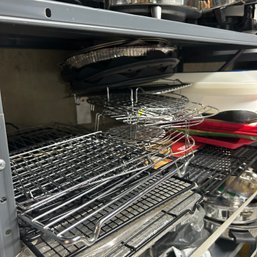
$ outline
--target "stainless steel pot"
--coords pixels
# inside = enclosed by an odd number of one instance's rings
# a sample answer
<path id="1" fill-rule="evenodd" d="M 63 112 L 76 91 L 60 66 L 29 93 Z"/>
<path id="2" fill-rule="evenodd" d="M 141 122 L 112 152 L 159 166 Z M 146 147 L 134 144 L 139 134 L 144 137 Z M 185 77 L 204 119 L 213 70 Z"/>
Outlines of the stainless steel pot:
<path id="1" fill-rule="evenodd" d="M 252 243 L 256 244 L 257 232 L 257 222 L 254 222 L 254 223 L 242 225 L 233 225 L 229 226 L 221 236 L 223 238 L 238 243 L 245 242 Z M 205 219 L 205 228 L 212 233 L 213 232 L 221 225 L 221 222 L 216 221 L 206 218 Z"/>
<path id="2" fill-rule="evenodd" d="M 208 199 L 208 201 L 204 202 L 203 205 L 206 212 L 207 217 L 217 221 L 224 221 L 230 217 L 236 210 L 241 204 L 241 202 L 236 202 L 232 203 L 218 198 L 215 199 Z M 256 201 L 247 206 L 241 214 L 234 220 L 233 224 L 248 224 L 256 221 L 257 219 L 257 201 Z"/>
<path id="3" fill-rule="evenodd" d="M 240 177 L 230 176 L 226 181 L 216 196 L 209 197 L 203 204 L 204 208 L 206 212 L 206 217 L 218 221 L 224 221 L 232 215 L 236 210 L 251 194 L 257 190 L 257 175 L 252 168 L 249 168 L 243 172 Z M 233 224 L 248 224 L 257 221 L 257 199 L 254 199 L 254 201 L 248 205 L 234 221 Z"/>

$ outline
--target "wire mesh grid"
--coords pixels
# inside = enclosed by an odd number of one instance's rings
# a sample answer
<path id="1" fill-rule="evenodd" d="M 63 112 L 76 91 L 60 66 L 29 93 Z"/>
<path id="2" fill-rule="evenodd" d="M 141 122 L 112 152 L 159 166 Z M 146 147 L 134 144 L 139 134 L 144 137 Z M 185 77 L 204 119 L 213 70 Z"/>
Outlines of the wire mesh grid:
<path id="1" fill-rule="evenodd" d="M 171 177 L 164 181 L 148 193 L 139 199 L 130 206 L 125 209 L 115 216 L 106 222 L 103 226 L 98 240 L 100 240 L 132 221 L 176 196 L 191 189 L 194 185 L 191 183 L 181 179 L 175 177 Z M 55 257 L 74 256 L 83 250 L 87 248 L 82 242 L 78 242 L 74 244 L 70 245 L 61 244 L 61 243 L 51 238 L 41 237 L 32 243 L 28 243 L 28 238 L 24 240 L 37 256 L 48 256 Z M 101 211 L 97 217 L 93 217 L 89 220 L 82 223 L 80 227 L 78 228 L 81 235 L 87 236 L 94 233 L 92 224 L 95 224 L 100 217 L 106 215 L 106 211 Z M 111 211 L 117 208 L 117 204 L 115 203 L 109 207 Z M 66 226 L 70 224 L 71 220 L 66 220 Z M 126 201 L 128 199 L 123 199 L 122 201 Z M 161 177 L 156 177 L 157 180 Z M 75 234 L 75 231 L 70 232 Z M 83 215 L 83 212 L 80 214 Z M 28 236 L 28 233 L 25 234 Z"/>
<path id="2" fill-rule="evenodd" d="M 110 94 L 107 89 L 107 96 L 93 96 L 89 97 L 88 101 L 91 105 L 91 110 L 94 111 L 96 106 L 103 108 L 102 113 L 97 113 L 95 127 L 97 131 L 99 128 L 99 124 L 101 116 L 108 116 L 119 121 L 129 124 L 141 124 L 148 126 L 174 127 L 187 127 L 190 125 L 195 125 L 202 122 L 204 118 L 206 118 L 216 114 L 218 110 L 216 108 L 189 101 L 187 97 L 174 93 L 167 95 L 140 93 L 136 90 L 131 89 L 131 92 L 126 94 Z"/>
<path id="3" fill-rule="evenodd" d="M 63 125 L 64 124 L 55 124 L 45 127 L 37 127 L 20 130 L 16 131 L 8 136 L 8 142 L 9 150 L 12 155 L 30 150 L 40 146 L 49 145 L 52 141 L 52 143 L 58 140 L 64 140 L 65 138 L 69 138 L 73 136 L 86 134 L 90 132 L 83 127 Z"/>
<path id="4" fill-rule="evenodd" d="M 185 178 L 195 182 L 198 184 L 200 190 L 206 194 L 211 194 L 215 192 L 224 182 L 228 176 L 232 175 L 239 176 L 257 157 L 256 152 L 257 148 L 253 146 L 246 146 L 233 150 L 219 147 L 211 146 L 206 146 L 194 154 L 195 156 L 190 163 Z"/>
<path id="5" fill-rule="evenodd" d="M 26 209 L 34 204 L 38 204 L 46 199 L 66 190 L 67 194 L 71 188 L 72 189 L 95 182 L 100 179 L 103 180 L 109 177 L 130 172 L 135 171 L 146 166 L 146 156 L 147 152 L 132 146 L 127 145 L 121 141 L 115 140 L 108 137 L 104 137 L 102 133 L 98 132 L 64 141 L 51 145 L 20 154 L 11 157 L 11 163 L 13 175 L 13 179 L 15 198 L 19 206 Z"/>
<path id="6" fill-rule="evenodd" d="M 140 84 L 141 88 L 142 88 L 143 92 L 147 93 L 156 94 L 165 94 L 177 91 L 188 87 L 192 86 L 192 84 L 186 83 L 183 82 L 178 79 L 164 78 L 157 80 L 154 81 L 154 83 L 145 83 Z M 139 86 L 137 83 L 137 87 Z"/>
<path id="7" fill-rule="evenodd" d="M 153 142 L 155 142 L 164 138 L 166 133 L 164 129 L 157 127 L 147 127 L 142 125 L 138 125 L 137 124 L 133 125 L 124 125 L 116 127 L 111 128 L 106 132 L 109 134 L 114 137 L 119 138 L 128 142 L 135 144 L 145 144 Z"/>
<path id="8" fill-rule="evenodd" d="M 167 180 L 174 175 L 176 171 L 182 169 L 184 164 L 179 167 L 174 164 L 183 157 L 174 157 L 174 153 L 170 149 L 171 143 L 165 146 L 159 146 L 151 152 L 146 151 L 105 135 L 100 132 L 90 134 L 63 141 L 11 157 L 15 198 L 17 202 L 20 218 L 38 230 L 66 244 L 74 243 L 80 241 L 87 245 L 93 244 L 101 234 L 104 224 L 141 198 Z M 157 170 L 153 169 L 155 163 L 152 158 L 157 155 L 160 161 L 169 157 L 170 162 Z M 176 133 L 171 136 L 173 143 L 187 137 L 181 133 Z M 174 165 L 174 171 L 164 175 L 163 170 Z M 85 222 L 89 222 L 86 227 L 89 231 L 85 231 Z M 116 208 L 111 207 L 114 203 Z M 90 229 L 95 232 L 90 233 Z M 169 148 L 163 152 L 159 152 Z"/>

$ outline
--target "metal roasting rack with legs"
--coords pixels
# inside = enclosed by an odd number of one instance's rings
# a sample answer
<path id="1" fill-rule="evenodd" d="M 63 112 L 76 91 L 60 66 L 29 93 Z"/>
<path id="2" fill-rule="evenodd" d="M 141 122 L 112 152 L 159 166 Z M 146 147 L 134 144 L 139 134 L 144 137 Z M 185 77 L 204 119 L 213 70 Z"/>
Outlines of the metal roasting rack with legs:
<path id="1" fill-rule="evenodd" d="M 102 114 L 97 112 L 95 122 L 95 129 L 98 130 L 101 117 L 107 116 L 119 121 L 129 124 L 141 124 L 145 126 L 158 126 L 164 128 L 186 127 L 196 125 L 202 122 L 206 118 L 210 117 L 216 114 L 218 110 L 211 106 L 205 106 L 201 104 L 189 101 L 187 97 L 174 93 L 168 95 L 154 94 L 146 93 L 139 88 L 130 90 L 130 93 L 122 93 L 110 94 L 108 87 L 106 96 L 100 95 L 89 97 L 88 101 L 91 105 L 91 110 L 94 111 L 96 106 L 103 108 Z"/>
<path id="2" fill-rule="evenodd" d="M 92 245 L 97 241 L 105 224 L 148 194 L 152 192 L 157 188 L 169 184 L 170 189 L 175 186 L 172 182 L 174 174 L 184 167 L 184 163 L 177 166 L 177 162 L 185 157 L 176 157 L 176 152 L 172 152 L 171 145 L 181 140 L 185 140 L 186 136 L 182 133 L 173 133 L 169 137 L 171 143 L 158 145 L 151 151 L 129 145 L 120 140 L 111 137 L 100 132 L 90 134 L 63 141 L 11 157 L 15 194 L 20 219 L 38 231 L 65 244 L 73 244 L 77 242 L 82 242 L 86 245 Z M 155 169 L 156 162 L 153 157 L 158 156 L 158 162 L 168 158 L 169 162 L 159 169 Z M 194 141 L 190 141 L 191 143 L 185 151 L 189 150 Z M 163 172 L 169 167 L 174 167 L 168 172 Z M 170 198 L 169 194 L 166 200 Z"/>

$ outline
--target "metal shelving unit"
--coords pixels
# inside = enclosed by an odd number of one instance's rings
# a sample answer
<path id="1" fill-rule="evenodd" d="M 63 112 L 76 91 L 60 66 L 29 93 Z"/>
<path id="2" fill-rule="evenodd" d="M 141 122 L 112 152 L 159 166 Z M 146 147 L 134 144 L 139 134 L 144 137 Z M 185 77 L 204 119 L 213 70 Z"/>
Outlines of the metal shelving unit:
<path id="1" fill-rule="evenodd" d="M 257 48 L 257 37 L 252 34 L 242 33 L 218 29 L 196 25 L 132 15 L 105 10 L 66 4 L 54 1 L 32 0 L 0 0 L 0 33 L 1 41 L 0 46 L 46 47 L 57 48 L 76 48 L 87 39 L 99 41 L 103 39 L 108 40 L 120 38 L 140 38 L 145 37 L 164 38 L 170 40 L 175 44 L 190 45 L 190 46 L 209 45 L 223 46 L 227 48 Z M 0 100 L 0 134 L 1 138 L 0 151 L 0 226 L 1 233 L 0 240 L 0 257 L 13 257 L 19 252 L 19 235 L 16 220 L 16 215 L 12 182 L 5 128 L 4 115 L 2 109 L 2 104 Z"/>
<path id="2" fill-rule="evenodd" d="M 59 38 L 71 40 L 71 39 L 96 38 L 131 37 L 150 37 L 171 39 L 174 42 L 186 43 L 221 44 L 230 44 L 234 46 L 249 47 L 257 47 L 257 38 L 255 35 L 224 30 L 202 26 L 166 20 L 158 20 L 154 18 L 132 15 L 106 10 L 68 4 L 53 1 L 37 0 L 25 0 L 21 1 L 17 0 L 2 0 L 0 3 L 0 32 L 5 40 L 1 44 L 7 44 L 12 42 L 15 46 L 15 38 L 23 38 L 25 44 L 31 40 L 51 38 Z"/>
<path id="3" fill-rule="evenodd" d="M 18 224 L 16 223 L 17 217 L 14 197 L 14 193 L 12 179 L 9 157 L 8 147 L 7 140 L 3 110 L 2 105 L 1 96 L 0 99 L 0 137 L 1 141 L 0 146 L 0 228 L 1 232 L 0 241 L 0 257 L 13 257 L 17 255 L 20 249 Z"/>

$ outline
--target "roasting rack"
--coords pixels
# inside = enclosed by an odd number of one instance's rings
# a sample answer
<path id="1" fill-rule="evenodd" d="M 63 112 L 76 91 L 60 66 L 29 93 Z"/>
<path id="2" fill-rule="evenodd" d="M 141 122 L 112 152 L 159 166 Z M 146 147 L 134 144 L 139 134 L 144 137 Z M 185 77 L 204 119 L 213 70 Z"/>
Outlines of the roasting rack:
<path id="1" fill-rule="evenodd" d="M 183 170 L 184 164 L 177 166 L 177 160 L 183 159 L 174 156 L 170 146 L 159 146 L 153 151 L 149 151 L 130 145 L 99 132 L 78 137 L 10 157 L 13 174 L 14 191 L 20 218 L 28 224 L 47 235 L 65 244 L 70 244 L 78 242 L 82 242 L 87 245 L 93 244 L 98 238 L 105 223 L 145 195 L 170 179 L 179 170 Z M 97 222 L 88 224 L 95 233 L 81 236 L 81 226 L 92 218 Z M 169 158 L 170 162 L 157 170 L 153 169 L 156 163 L 152 158 L 157 155 L 160 161 Z M 174 143 L 187 136 L 179 132 L 169 136 Z M 173 166 L 173 171 L 163 174 L 164 169 Z M 102 211 L 106 212 L 104 216 L 98 215 Z M 114 203 L 115 208 L 109 208 Z"/>
<path id="2" fill-rule="evenodd" d="M 252 165 L 256 161 L 257 157 L 256 152 L 257 148 L 254 146 L 244 146 L 234 150 L 213 146 L 207 145 L 200 150 L 196 152 L 194 157 L 189 164 L 187 170 L 188 171 L 185 175 L 185 179 L 196 182 L 198 186 L 198 190 L 205 194 L 214 194 L 217 190 L 225 181 L 230 175 L 235 176 L 240 176 L 242 172 Z"/>
<path id="3" fill-rule="evenodd" d="M 206 118 L 208 118 L 216 114 L 218 110 L 211 106 L 205 106 L 201 104 L 189 101 L 187 97 L 174 93 L 170 93 L 169 96 L 158 94 L 141 93 L 141 88 L 134 89 L 136 90 L 131 89 L 130 93 L 110 94 L 107 87 L 107 96 L 98 95 L 89 97 L 88 101 L 91 106 L 91 110 L 94 111 L 96 106 L 103 108 L 102 114 L 97 112 L 95 122 L 95 129 L 98 130 L 101 117 L 107 116 L 119 121 L 129 124 L 141 124 L 145 126 L 159 126 L 163 128 L 186 127 L 199 124 Z"/>
<path id="4" fill-rule="evenodd" d="M 183 161 L 185 164 L 183 169 L 178 169 L 178 176 L 183 177 L 186 172 L 187 166 L 190 162 L 190 161 L 194 156 L 194 151 L 195 142 L 192 137 L 185 133 L 174 130 L 166 132 L 165 130 L 158 127 L 148 127 L 141 125 L 122 125 L 124 126 L 115 127 L 108 130 L 106 134 L 110 134 L 113 137 L 122 140 L 128 144 L 136 145 L 150 152 L 155 153 L 159 153 L 156 155 L 154 154 L 149 158 L 155 163 L 154 168 L 157 169 L 166 163 L 171 161 L 169 158 L 165 159 L 162 155 L 166 156 L 170 154 L 174 157 L 184 157 Z"/>

